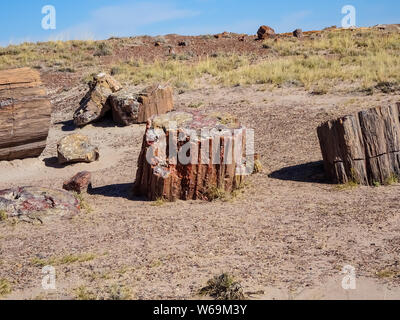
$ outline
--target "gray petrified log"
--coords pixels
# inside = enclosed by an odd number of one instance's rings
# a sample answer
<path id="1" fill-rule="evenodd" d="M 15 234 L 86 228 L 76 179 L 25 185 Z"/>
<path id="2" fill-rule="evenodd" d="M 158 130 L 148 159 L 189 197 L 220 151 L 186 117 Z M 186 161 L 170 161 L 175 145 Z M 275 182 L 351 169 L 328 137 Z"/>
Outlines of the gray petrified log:
<path id="1" fill-rule="evenodd" d="M 373 185 L 377 183 L 384 184 L 388 183 L 391 179 L 400 177 L 400 121 L 399 117 L 400 103 L 396 105 L 392 105 L 374 108 L 363 111 L 321 124 L 317 130 L 321 148 L 326 173 L 329 179 L 334 183 L 345 183 L 352 181 L 365 185 Z"/>

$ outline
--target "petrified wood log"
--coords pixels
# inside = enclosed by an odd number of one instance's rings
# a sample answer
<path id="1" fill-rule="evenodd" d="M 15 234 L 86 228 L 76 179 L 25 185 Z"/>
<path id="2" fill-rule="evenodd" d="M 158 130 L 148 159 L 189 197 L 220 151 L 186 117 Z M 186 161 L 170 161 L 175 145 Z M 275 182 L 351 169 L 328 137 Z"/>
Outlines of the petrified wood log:
<path id="1" fill-rule="evenodd" d="M 246 144 L 247 129 L 241 126 L 235 118 L 229 115 L 217 114 L 206 115 L 199 112 L 169 112 L 171 113 L 153 117 L 148 121 L 138 162 L 138 167 L 134 189 L 135 194 L 146 196 L 150 201 L 162 198 L 169 201 L 195 199 L 210 199 L 210 193 L 216 190 L 230 192 L 240 186 L 246 174 L 253 173 L 254 157 L 254 146 L 251 142 Z M 246 162 L 245 153 L 249 155 Z"/>
<path id="2" fill-rule="evenodd" d="M 319 126 L 317 130 L 321 148 L 326 173 L 329 179 L 336 183 L 345 183 L 352 181 L 365 185 L 373 185 L 377 183 L 384 184 L 394 177 L 400 177 L 400 123 L 399 114 L 400 104 L 389 106 L 374 108 L 327 122 Z"/>
<path id="3" fill-rule="evenodd" d="M 157 84 L 147 88 L 141 92 L 137 92 L 137 90 L 131 86 L 109 96 L 109 100 L 111 107 L 114 121 L 119 124 L 125 126 L 138 123 L 146 123 L 149 118 L 155 115 L 165 114 L 173 109 L 173 89 L 169 86 L 164 86 Z"/>
<path id="4" fill-rule="evenodd" d="M 94 77 L 93 81 L 89 82 L 89 89 L 85 96 L 80 102 L 80 106 L 75 112 L 73 118 L 76 126 L 84 126 L 100 119 L 111 109 L 108 99 L 111 94 L 118 91 L 122 89 L 122 87 L 114 78 L 109 75 L 104 73 L 100 73 Z"/>
<path id="5" fill-rule="evenodd" d="M 38 72 L 28 68 L 15 69 L 0 71 L 0 160 L 7 160 L 20 159 L 39 156 L 45 147 L 50 124 L 51 110 L 51 104 L 47 97 Z"/>

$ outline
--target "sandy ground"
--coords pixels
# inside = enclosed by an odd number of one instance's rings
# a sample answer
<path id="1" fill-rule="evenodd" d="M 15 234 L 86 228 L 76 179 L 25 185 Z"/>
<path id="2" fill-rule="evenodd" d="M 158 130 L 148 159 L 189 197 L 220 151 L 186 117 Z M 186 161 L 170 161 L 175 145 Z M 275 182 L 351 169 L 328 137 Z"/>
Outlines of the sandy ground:
<path id="1" fill-rule="evenodd" d="M 179 201 L 158 206 L 143 199 L 131 198 L 130 191 L 135 175 L 144 126 L 117 127 L 107 121 L 75 130 L 89 136 L 100 149 L 101 159 L 96 163 L 58 166 L 56 162 L 56 143 L 62 137 L 72 132 L 71 116 L 86 88 L 75 83 L 65 90 L 50 90 L 54 109 L 47 147 L 40 158 L 0 163 L 0 188 L 27 185 L 61 188 L 63 181 L 84 169 L 93 173 L 93 190 L 84 197 L 93 209 L 91 213 L 83 212 L 71 220 L 56 219 L 43 225 L 0 223 L 0 277 L 11 282 L 13 290 L 8 299 L 73 299 L 79 286 L 95 293 L 113 285 L 129 288 L 136 299 L 193 299 L 210 278 L 223 272 L 233 273 L 253 299 L 371 299 L 400 298 L 400 268 L 399 264 L 400 242 L 400 185 L 373 188 L 361 187 L 342 190 L 325 182 L 316 130 L 318 124 L 331 118 L 369 107 L 400 101 L 400 96 L 377 94 L 370 96 L 358 94 L 313 95 L 298 88 L 270 88 L 262 85 L 230 88 L 210 87 L 175 95 L 176 109 L 183 110 L 191 103 L 203 103 L 199 108 L 206 110 L 228 111 L 236 115 L 247 126 L 255 129 L 256 149 L 262 155 L 263 173 L 251 176 L 244 192 L 232 201 L 224 202 Z M 34 264 L 32 260 L 88 253 L 94 254 L 94 259 L 84 262 L 72 262 L 56 266 L 57 290 L 43 291 L 41 267 Z M 346 291 L 341 288 L 341 270 L 347 264 L 356 268 L 357 289 Z"/>

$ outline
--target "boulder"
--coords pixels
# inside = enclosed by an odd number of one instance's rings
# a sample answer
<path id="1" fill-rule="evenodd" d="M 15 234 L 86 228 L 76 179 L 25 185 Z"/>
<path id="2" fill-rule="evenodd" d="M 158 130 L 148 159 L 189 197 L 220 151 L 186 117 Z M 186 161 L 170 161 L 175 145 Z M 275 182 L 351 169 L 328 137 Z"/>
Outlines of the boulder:
<path id="1" fill-rule="evenodd" d="M 274 29 L 271 28 L 271 27 L 263 25 L 258 29 L 257 34 L 259 40 L 264 40 L 270 38 L 274 38 L 276 34 L 275 33 Z"/>
<path id="2" fill-rule="evenodd" d="M 73 134 L 65 137 L 60 140 L 57 146 L 58 158 L 58 162 L 61 164 L 81 162 L 93 162 L 99 159 L 99 153 L 98 148 L 92 145 L 88 137 L 80 134 Z"/>
<path id="3" fill-rule="evenodd" d="M 165 86 L 158 84 L 149 87 L 142 91 L 138 91 L 135 87 L 129 87 L 111 95 L 110 96 L 110 103 L 112 110 L 113 119 L 117 124 L 125 126 L 138 123 L 146 123 L 149 118 L 155 115 L 165 114 L 173 109 L 173 89 L 169 86 Z"/>
<path id="4" fill-rule="evenodd" d="M 248 157 L 244 156 L 246 141 L 246 128 L 242 127 L 235 117 L 228 114 L 213 113 L 206 114 L 199 111 L 183 112 L 174 111 L 163 115 L 153 117 L 148 121 L 138 162 L 138 167 L 134 189 L 134 194 L 146 196 L 150 201 L 162 198 L 168 201 L 196 199 L 213 200 L 217 194 L 230 193 L 241 185 L 246 175 L 252 173 L 251 163 L 254 153 Z"/>
<path id="5" fill-rule="evenodd" d="M 79 213 L 79 202 L 70 192 L 40 187 L 18 187 L 13 189 L 0 190 L 0 210 L 6 213 L 7 218 L 16 217 L 30 222 L 39 221 L 43 221 L 44 218 L 53 216 L 70 217 Z"/>
<path id="6" fill-rule="evenodd" d="M 80 106 L 75 112 L 73 118 L 76 126 L 83 126 L 100 119 L 104 116 L 106 112 L 110 110 L 111 108 L 108 102 L 108 98 L 110 94 L 118 91 L 122 89 L 122 86 L 111 76 L 104 73 L 101 73 L 95 76 L 93 81 L 89 83 L 89 90 L 86 94 L 84 98 L 80 102 Z"/>
<path id="7" fill-rule="evenodd" d="M 302 29 L 297 29 L 293 31 L 293 36 L 300 39 L 303 38 L 303 33 Z"/>
<path id="8" fill-rule="evenodd" d="M 78 173 L 74 176 L 68 180 L 64 182 L 63 187 L 63 189 L 69 191 L 73 191 L 79 194 L 86 192 L 88 188 L 91 184 L 91 173 L 87 171 L 83 171 Z"/>

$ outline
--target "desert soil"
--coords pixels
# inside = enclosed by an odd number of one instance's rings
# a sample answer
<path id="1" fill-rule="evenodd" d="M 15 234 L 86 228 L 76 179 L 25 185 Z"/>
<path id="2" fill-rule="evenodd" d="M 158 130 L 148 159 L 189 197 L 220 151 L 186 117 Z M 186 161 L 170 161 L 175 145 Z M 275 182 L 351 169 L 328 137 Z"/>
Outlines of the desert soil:
<path id="1" fill-rule="evenodd" d="M 340 188 L 325 181 L 316 129 L 321 122 L 362 109 L 400 101 L 400 95 L 349 93 L 314 95 L 301 88 L 284 87 L 280 88 L 259 85 L 225 88 L 206 84 L 200 89 L 175 94 L 175 109 L 185 111 L 191 104 L 207 111 L 227 111 L 237 116 L 245 126 L 255 129 L 256 150 L 262 156 L 263 172 L 249 177 L 248 184 L 240 195 L 229 201 L 181 201 L 159 205 L 141 198 L 133 198 L 130 193 L 135 177 L 138 156 L 145 126 L 116 127 L 109 119 L 77 130 L 72 123 L 72 114 L 87 89 L 76 74 L 44 73 L 43 77 L 54 107 L 47 147 L 40 158 L 0 162 L 0 189 L 26 185 L 61 188 L 64 181 L 83 169 L 93 173 L 93 190 L 84 198 L 94 210 L 83 213 L 69 220 L 56 218 L 43 225 L 0 223 L 0 277 L 11 281 L 12 293 L 5 298 L 28 299 L 72 299 L 76 297 L 76 288 L 83 287 L 92 292 L 101 292 L 106 286 L 119 285 L 130 289 L 134 299 L 190 299 L 198 297 L 197 292 L 212 276 L 225 272 L 233 273 L 252 299 L 400 298 L 400 218 L 399 214 L 400 186 Z M 100 149 L 100 161 L 90 164 L 56 165 L 56 146 L 58 139 L 73 132 L 87 134 Z M 94 259 L 56 265 L 57 289 L 49 292 L 42 289 L 42 267 L 34 263 L 34 259 L 46 260 L 71 255 L 94 254 Z M 355 267 L 358 281 L 356 291 L 341 290 L 341 270 L 346 264 Z"/>

